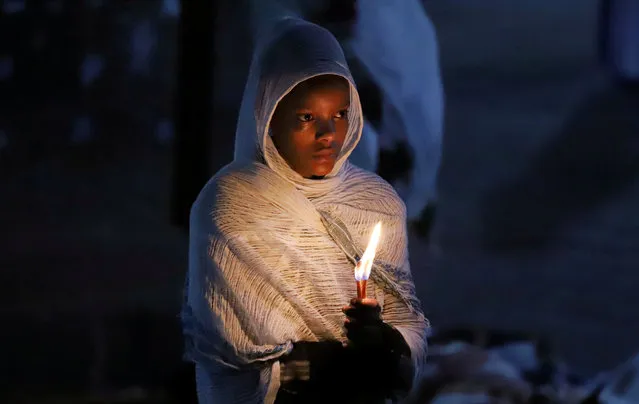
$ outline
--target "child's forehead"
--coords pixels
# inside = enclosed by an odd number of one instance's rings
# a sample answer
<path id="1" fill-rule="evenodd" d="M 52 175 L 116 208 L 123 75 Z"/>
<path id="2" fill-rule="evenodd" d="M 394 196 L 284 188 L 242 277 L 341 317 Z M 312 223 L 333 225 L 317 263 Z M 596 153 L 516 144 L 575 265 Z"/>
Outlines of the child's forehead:
<path id="1" fill-rule="evenodd" d="M 342 77 L 338 76 L 332 76 L 326 77 L 322 76 L 318 76 L 300 83 L 293 88 L 283 99 L 281 103 L 293 106 L 297 106 L 318 100 L 330 98 L 335 100 L 340 99 L 339 103 L 348 103 L 350 99 L 350 86 L 348 81 Z"/>

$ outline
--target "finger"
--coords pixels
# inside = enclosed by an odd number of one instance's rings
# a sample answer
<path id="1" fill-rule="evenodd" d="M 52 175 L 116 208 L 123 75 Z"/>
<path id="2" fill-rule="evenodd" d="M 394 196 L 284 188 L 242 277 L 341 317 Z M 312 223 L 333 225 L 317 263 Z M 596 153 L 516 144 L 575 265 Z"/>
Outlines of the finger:
<path id="1" fill-rule="evenodd" d="M 360 307 L 355 307 L 347 309 L 344 313 L 347 317 L 355 318 L 359 319 L 363 321 L 367 321 L 371 322 L 376 321 L 380 319 L 380 311 L 373 307 L 359 306 Z"/>
<path id="2" fill-rule="evenodd" d="M 379 316 L 378 316 L 373 313 L 368 313 L 355 311 L 353 312 L 347 312 L 344 318 L 351 322 L 356 321 L 360 322 L 363 325 L 376 325 L 380 320 Z"/>
<path id="3" fill-rule="evenodd" d="M 345 328 L 353 328 L 358 326 L 358 322 L 356 319 L 350 318 L 346 318 L 344 322 L 344 323 Z"/>
<path id="4" fill-rule="evenodd" d="M 346 331 L 355 335 L 365 337 L 365 339 L 378 333 L 378 328 L 374 326 L 370 326 L 365 323 L 353 319 L 348 322 L 344 322 L 344 327 Z"/>
<path id="5" fill-rule="evenodd" d="M 352 298 L 350 302 L 351 305 L 358 305 L 373 306 L 377 306 L 379 305 L 378 301 L 374 298 L 368 297 L 360 299 L 358 298 Z"/>
<path id="6" fill-rule="evenodd" d="M 344 313 L 349 310 L 354 309 L 355 309 L 355 306 L 351 305 L 346 305 L 348 306 L 344 306 L 343 305 L 342 310 Z"/>
<path id="7" fill-rule="evenodd" d="M 365 299 L 361 299 L 360 302 L 362 305 L 374 307 L 379 305 L 376 299 L 372 298 L 363 298 Z"/>
<path id="8" fill-rule="evenodd" d="M 370 298 L 371 299 L 367 298 L 366 299 L 356 300 L 352 305 L 353 307 L 360 308 L 369 309 L 380 310 L 381 312 L 381 308 L 377 300 Z"/>
<path id="9" fill-rule="evenodd" d="M 353 341 L 360 340 L 365 340 L 369 337 L 366 336 L 371 332 L 367 328 L 367 327 L 360 323 L 356 321 L 352 321 L 344 324 L 344 328 L 348 339 Z"/>

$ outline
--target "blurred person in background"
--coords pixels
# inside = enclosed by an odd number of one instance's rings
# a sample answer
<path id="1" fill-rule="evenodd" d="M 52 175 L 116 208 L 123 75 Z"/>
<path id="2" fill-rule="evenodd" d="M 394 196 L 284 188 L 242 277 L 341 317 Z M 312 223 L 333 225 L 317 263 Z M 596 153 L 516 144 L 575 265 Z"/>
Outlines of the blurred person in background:
<path id="1" fill-rule="evenodd" d="M 611 72 L 614 78 L 621 84 L 628 87 L 639 88 L 639 0 L 601 0 L 600 7 L 600 19 L 599 36 L 601 56 L 605 65 Z"/>
<path id="2" fill-rule="evenodd" d="M 389 0 L 371 0 L 367 1 L 356 1 L 356 16 L 351 38 L 348 43 L 352 53 L 381 92 L 381 118 L 378 131 L 379 135 L 380 159 L 377 171 L 383 177 L 392 182 L 406 203 L 408 219 L 422 236 L 427 236 L 431 226 L 437 197 L 437 178 L 441 159 L 444 118 L 444 95 L 439 63 L 439 52 L 435 29 L 419 0 L 404 0 L 400 2 Z M 396 168 L 406 161 L 411 162 L 405 173 L 397 172 Z"/>

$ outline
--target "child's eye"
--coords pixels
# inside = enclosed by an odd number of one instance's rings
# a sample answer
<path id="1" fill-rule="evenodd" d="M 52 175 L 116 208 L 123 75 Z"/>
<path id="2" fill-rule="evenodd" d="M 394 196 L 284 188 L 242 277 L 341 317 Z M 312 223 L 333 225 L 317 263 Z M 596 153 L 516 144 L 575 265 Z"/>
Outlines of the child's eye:
<path id="1" fill-rule="evenodd" d="M 303 122 L 309 122 L 313 120 L 313 115 L 309 113 L 304 113 L 306 114 L 300 114 L 298 115 L 298 119 Z"/>
<path id="2" fill-rule="evenodd" d="M 348 109 L 345 109 L 340 111 L 336 114 L 336 118 L 341 119 L 343 119 L 347 117 L 348 115 Z"/>

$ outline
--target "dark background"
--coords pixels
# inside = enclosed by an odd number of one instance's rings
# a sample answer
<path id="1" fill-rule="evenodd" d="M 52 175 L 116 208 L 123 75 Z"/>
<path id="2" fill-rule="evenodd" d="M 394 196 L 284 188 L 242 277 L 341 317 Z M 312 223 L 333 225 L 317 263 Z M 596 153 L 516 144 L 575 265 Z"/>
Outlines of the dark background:
<path id="1" fill-rule="evenodd" d="M 244 2 L 217 2 L 216 7 L 193 1 L 182 17 L 191 23 L 181 26 L 177 17 L 162 12 L 162 1 L 105 1 L 96 6 L 79 1 L 27 3 L 24 12 L 0 15 L 0 61 L 9 56 L 14 66 L 0 80 L 0 390 L 34 403 L 43 394 L 65 397 L 80 391 L 103 397 L 134 385 L 147 388 L 142 392 L 127 390 L 127 396 L 158 391 L 176 381 L 181 348 L 178 314 L 186 265 L 187 236 L 181 222 L 189 201 L 206 177 L 231 160 L 235 120 L 251 50 Z M 549 337 L 569 363 L 587 372 L 611 368 L 637 350 L 639 338 L 639 181 L 639 99 L 615 84 L 599 62 L 597 51 L 598 2 L 594 0 L 513 1 L 505 0 L 427 2 L 427 9 L 439 33 L 446 98 L 446 127 L 439 203 L 431 245 L 411 236 L 412 267 L 424 308 L 435 326 L 465 325 L 529 331 Z M 147 20 L 154 39 L 148 70 L 136 76 L 129 68 L 131 29 Z M 88 87 L 79 83 L 79 68 L 88 53 L 100 55 L 105 62 L 98 78 Z M 92 131 L 74 133 L 73 126 L 79 117 L 90 117 Z"/>

